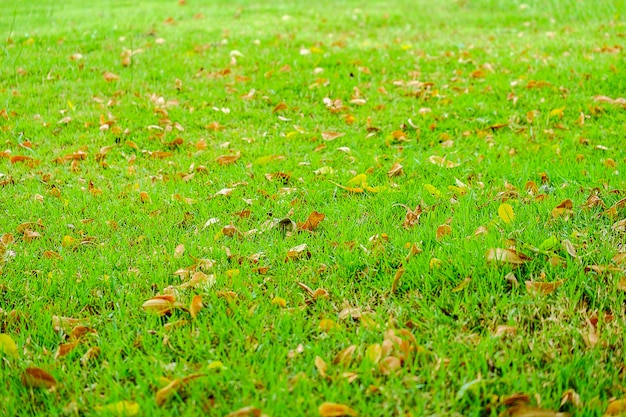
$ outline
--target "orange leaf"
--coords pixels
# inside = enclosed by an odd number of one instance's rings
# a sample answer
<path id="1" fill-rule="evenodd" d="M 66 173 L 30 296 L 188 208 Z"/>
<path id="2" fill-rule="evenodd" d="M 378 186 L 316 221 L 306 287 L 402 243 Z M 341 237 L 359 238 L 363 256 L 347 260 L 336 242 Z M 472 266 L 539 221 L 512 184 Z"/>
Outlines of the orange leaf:
<path id="1" fill-rule="evenodd" d="M 318 411 L 321 417 L 340 417 L 345 416 L 356 417 L 357 415 L 356 411 L 345 405 L 336 403 L 328 402 L 324 402 L 319 406 Z"/>
<path id="2" fill-rule="evenodd" d="M 248 406 L 232 412 L 226 415 L 225 417 L 261 417 L 262 413 L 263 412 L 259 409 L 255 407 L 251 406 Z"/>
<path id="3" fill-rule="evenodd" d="M 32 388 L 51 388 L 55 386 L 57 382 L 54 377 L 45 371 L 39 368 L 34 367 L 30 367 L 25 369 L 24 373 L 22 374 L 21 381 L 24 386 Z"/>
<path id="4" fill-rule="evenodd" d="M 450 226 L 446 224 L 445 224 L 438 226 L 436 230 L 436 239 L 439 240 L 452 233 L 452 230 Z"/>
<path id="5" fill-rule="evenodd" d="M 190 305 L 189 310 L 190 313 L 193 318 L 196 318 L 197 314 L 202 307 L 203 307 L 202 300 L 202 296 L 198 294 L 194 296 L 192 300 Z"/>
<path id="6" fill-rule="evenodd" d="M 619 399 L 611 401 L 609 403 L 605 411 L 604 416 L 608 416 L 621 415 L 626 411 L 626 398 L 622 399 Z"/>
<path id="7" fill-rule="evenodd" d="M 58 348 L 57 352 L 55 354 L 55 359 L 57 359 L 65 356 L 72 352 L 78 345 L 79 341 L 77 340 L 71 343 L 61 344 Z"/>
<path id="8" fill-rule="evenodd" d="M 309 216 L 305 222 L 300 227 L 301 230 L 307 230 L 312 231 L 316 229 L 321 221 L 325 219 L 325 215 L 316 211 L 313 211 Z"/>

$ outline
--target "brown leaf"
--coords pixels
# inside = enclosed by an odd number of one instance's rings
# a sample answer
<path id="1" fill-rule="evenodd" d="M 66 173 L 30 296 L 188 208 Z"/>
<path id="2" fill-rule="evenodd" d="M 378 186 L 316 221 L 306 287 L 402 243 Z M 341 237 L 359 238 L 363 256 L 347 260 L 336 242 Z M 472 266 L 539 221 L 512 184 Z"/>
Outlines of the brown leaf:
<path id="1" fill-rule="evenodd" d="M 168 384 L 164 387 L 158 390 L 156 394 L 156 402 L 158 406 L 162 406 L 164 404 L 174 395 L 175 395 L 182 384 L 182 380 L 177 378 L 173 380 Z"/>
<path id="2" fill-rule="evenodd" d="M 111 72 L 106 71 L 105 73 L 104 71 L 103 77 L 106 82 L 111 82 L 119 80 L 120 78 L 119 76 Z"/>
<path id="3" fill-rule="evenodd" d="M 318 411 L 321 417 L 343 417 L 347 416 L 351 417 L 355 417 L 359 414 L 348 406 L 341 404 L 329 402 L 324 402 L 319 406 Z"/>
<path id="4" fill-rule="evenodd" d="M 624 399 L 618 399 L 610 401 L 605 411 L 604 416 L 610 416 L 623 415 L 623 414 L 626 410 L 626 398 L 622 398 Z"/>
<path id="5" fill-rule="evenodd" d="M 445 236 L 449 235 L 453 232 L 452 231 L 451 227 L 447 224 L 443 224 L 443 225 L 438 226 L 436 230 L 436 239 L 439 240 L 443 239 Z"/>
<path id="6" fill-rule="evenodd" d="M 351 362 L 357 347 L 356 345 L 351 345 L 346 348 L 340 351 L 335 357 L 332 362 L 334 365 L 338 365 L 349 366 Z"/>
<path id="7" fill-rule="evenodd" d="M 400 163 L 396 162 L 392 166 L 388 172 L 387 171 L 387 176 L 390 178 L 396 176 L 400 176 L 404 174 L 403 167 Z"/>
<path id="8" fill-rule="evenodd" d="M 406 214 L 405 219 L 402 225 L 405 229 L 409 229 L 416 225 L 419 221 L 420 216 L 423 211 L 420 205 L 416 206 L 414 210 L 409 209 L 408 207 L 403 205 L 406 210 Z"/>
<path id="9" fill-rule="evenodd" d="M 54 377 L 42 369 L 35 367 L 30 367 L 25 369 L 24 373 L 22 375 L 21 380 L 22 384 L 26 387 L 33 388 L 50 388 L 54 387 L 57 383 Z"/>
<path id="10" fill-rule="evenodd" d="M 311 254 L 307 249 L 307 244 L 300 244 L 290 249 L 287 254 L 287 260 L 293 260 L 303 258 L 310 258 Z"/>
<path id="11" fill-rule="evenodd" d="M 525 285 L 528 292 L 532 294 L 539 295 L 547 295 L 553 292 L 565 282 L 560 280 L 559 281 L 549 282 L 525 281 Z"/>
<path id="12" fill-rule="evenodd" d="M 522 405 L 515 405 L 499 415 L 503 417 L 509 416 L 507 417 L 567 417 L 570 415 L 567 413 L 559 412 L 540 408 L 532 406 Z"/>
<path id="13" fill-rule="evenodd" d="M 316 355 L 314 363 L 316 368 L 318 372 L 322 377 L 326 378 L 327 376 L 328 365 L 326 363 L 321 357 L 317 356 Z"/>
<path id="14" fill-rule="evenodd" d="M 225 417 L 261 417 L 263 412 L 259 409 L 255 407 L 251 406 L 248 406 L 232 412 L 226 415 Z"/>
<path id="15" fill-rule="evenodd" d="M 90 361 L 93 359 L 97 358 L 100 354 L 100 348 L 96 346 L 94 346 L 89 349 L 85 353 L 81 358 L 80 360 L 82 365 L 84 366 Z"/>
<path id="16" fill-rule="evenodd" d="M 323 132 L 322 134 L 322 138 L 326 141 L 331 141 L 336 139 L 345 135 L 345 133 L 331 132 Z"/>
<path id="17" fill-rule="evenodd" d="M 217 158 L 216 161 L 219 165 L 224 166 L 232 164 L 236 162 L 241 156 L 241 155 L 238 151 L 236 154 L 232 155 L 222 155 Z"/>
<path id="18" fill-rule="evenodd" d="M 325 215 L 316 211 L 313 211 L 302 225 L 298 225 L 301 230 L 305 230 L 312 231 L 316 229 L 321 221 L 325 219 Z"/>
<path id="19" fill-rule="evenodd" d="M 395 294 L 401 278 L 405 271 L 404 267 L 400 267 L 396 272 L 393 279 L 392 283 L 391 292 L 393 294 Z"/>
<path id="20" fill-rule="evenodd" d="M 492 263 L 502 264 L 521 265 L 531 259 L 523 254 L 511 249 L 497 248 L 490 248 L 486 254 L 486 258 L 487 262 Z"/>
<path id="21" fill-rule="evenodd" d="M 448 169 L 457 167 L 461 164 L 459 163 L 455 163 L 443 157 L 433 155 L 429 157 L 429 162 L 444 168 L 448 168 Z"/>
<path id="22" fill-rule="evenodd" d="M 192 300 L 190 305 L 189 310 L 190 313 L 193 318 L 196 318 L 197 314 L 199 311 L 203 306 L 202 300 L 202 296 L 199 294 L 194 296 Z"/>
<path id="23" fill-rule="evenodd" d="M 78 339 L 75 341 L 70 343 L 62 344 L 58 347 L 58 349 L 55 354 L 54 359 L 58 359 L 67 355 L 73 351 L 78 345 L 80 343 Z"/>
<path id="24" fill-rule="evenodd" d="M 563 201 L 552 210 L 551 215 L 556 218 L 562 216 L 567 217 L 572 214 L 573 203 L 571 199 L 567 199 Z"/>
<path id="25" fill-rule="evenodd" d="M 175 301 L 175 297 L 172 295 L 160 295 L 152 298 L 145 302 L 142 307 L 145 311 L 153 313 L 161 316 L 169 313 L 174 306 Z"/>

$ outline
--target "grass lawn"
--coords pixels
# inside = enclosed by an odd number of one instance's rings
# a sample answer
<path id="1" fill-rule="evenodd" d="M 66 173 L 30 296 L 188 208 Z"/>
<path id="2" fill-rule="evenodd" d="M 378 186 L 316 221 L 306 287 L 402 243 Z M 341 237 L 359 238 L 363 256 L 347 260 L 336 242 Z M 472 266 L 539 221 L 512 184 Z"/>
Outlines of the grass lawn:
<path id="1" fill-rule="evenodd" d="M 256 1 L 144 0 L 0 0 L 0 415 L 423 416 L 588 416 L 617 415 L 626 410 L 626 309 L 626 6 L 623 1 L 533 0 Z"/>

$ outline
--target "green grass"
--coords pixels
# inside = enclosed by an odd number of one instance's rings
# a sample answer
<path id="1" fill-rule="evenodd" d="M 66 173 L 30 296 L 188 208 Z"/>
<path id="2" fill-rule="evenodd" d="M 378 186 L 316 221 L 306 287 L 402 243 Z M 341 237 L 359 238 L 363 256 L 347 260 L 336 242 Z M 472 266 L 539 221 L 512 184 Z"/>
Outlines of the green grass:
<path id="1" fill-rule="evenodd" d="M 285 2 L 179 2 L 172 0 L 0 1 L 0 156 L 0 330 L 18 345 L 16 353 L 0 338 L 0 415 L 224 415 L 250 405 L 270 416 L 310 416 L 325 402 L 344 403 L 360 415 L 526 415 L 532 406 L 579 415 L 603 415 L 611 401 L 624 397 L 625 265 L 625 238 L 626 104 L 594 100 L 594 96 L 623 97 L 626 89 L 624 2 L 611 0 L 596 5 L 578 0 L 350 1 Z M 173 274 L 200 259 L 215 261 L 197 270 L 214 277 L 214 285 L 175 289 L 191 278 Z M 275 223 L 284 218 L 303 223 L 314 210 L 326 216 L 313 232 L 283 233 Z M 154 295 L 173 294 L 179 304 L 163 317 L 141 308 Z M 487 262 L 491 248 L 511 248 L 531 258 L 520 265 Z M 26 368 L 41 368 L 55 378 L 51 390 L 22 379 Z M 200 374 L 180 387 L 158 406 L 156 392 L 172 381 Z M 550 294 L 534 294 L 524 282 L 563 282 Z M 418 223 L 405 229 L 406 209 L 423 208 Z M 332 364 L 336 354 L 354 344 L 353 360 Z M 510 204 L 516 217 L 508 224 L 497 214 L 502 204 Z M 193 319 L 187 307 L 200 294 L 203 306 Z M 298 283 L 329 293 L 313 300 Z M 572 210 L 559 217 L 553 209 L 569 198 Z M 308 245 L 300 259 L 287 259 L 290 248 Z M 60 345 L 79 341 L 67 356 L 56 355 Z M 446 157 L 454 166 L 446 168 L 431 162 L 430 156 Z M 70 335 L 78 324 L 92 330 L 76 340 Z M 579 402 L 561 402 L 568 389 L 579 395 Z M 240 155 L 233 164 L 218 164 L 222 155 Z M 242 236 L 224 236 L 226 225 L 236 226 Z M 605 206 L 585 207 L 594 192 Z M 387 175 L 396 161 L 404 167 L 400 176 Z M 437 227 L 449 223 L 451 234 L 437 237 Z M 55 328 L 55 316 L 78 319 Z M 516 403 L 506 397 L 525 393 L 529 400 Z M 84 363 L 83 356 L 97 347 L 100 353 Z M 422 253 L 406 256 L 413 243 Z M 325 141 L 328 131 L 344 135 Z M 392 342 L 395 333 L 406 352 Z M 482 225 L 489 233 L 473 236 Z M 319 358 L 328 365 L 323 377 Z M 570 241 L 576 256 L 566 253 Z"/>

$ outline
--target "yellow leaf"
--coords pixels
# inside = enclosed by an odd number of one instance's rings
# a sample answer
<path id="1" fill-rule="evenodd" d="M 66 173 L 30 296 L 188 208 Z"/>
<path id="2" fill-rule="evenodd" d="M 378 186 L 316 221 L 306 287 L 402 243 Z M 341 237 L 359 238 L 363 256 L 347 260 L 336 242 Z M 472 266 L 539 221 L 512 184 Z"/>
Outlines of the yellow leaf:
<path id="1" fill-rule="evenodd" d="M 356 417 L 357 415 L 356 411 L 345 405 L 341 404 L 328 402 L 325 402 L 319 406 L 318 411 L 321 417 L 340 417 L 345 416 Z"/>
<path id="2" fill-rule="evenodd" d="M 18 347 L 14 341 L 9 335 L 5 334 L 0 334 L 0 354 L 7 356 L 12 356 L 18 358 Z"/>
<path id="3" fill-rule="evenodd" d="M 120 401 L 103 406 L 98 406 L 94 409 L 99 412 L 103 412 L 117 417 L 133 417 L 138 415 L 140 411 L 140 407 L 138 403 L 131 401 Z"/>
<path id="4" fill-rule="evenodd" d="M 424 189 L 434 196 L 439 197 L 441 197 L 441 191 L 432 185 L 430 184 L 424 184 Z"/>
<path id="5" fill-rule="evenodd" d="M 347 185 L 354 185 L 363 186 L 367 185 L 367 176 L 364 174 L 358 174 L 347 182 Z"/>
<path id="6" fill-rule="evenodd" d="M 498 211 L 498 216 L 507 224 L 512 222 L 515 216 L 512 206 L 508 204 L 504 203 L 499 206 Z"/>
<path id="7" fill-rule="evenodd" d="M 285 308 L 287 303 L 285 299 L 277 296 L 278 297 L 274 297 L 272 301 L 272 304 L 277 305 L 283 308 Z"/>
<path id="8" fill-rule="evenodd" d="M 564 115 L 564 111 L 566 107 L 560 107 L 562 108 L 557 108 L 550 111 L 550 114 L 549 112 L 550 117 L 557 117 L 562 118 Z"/>

